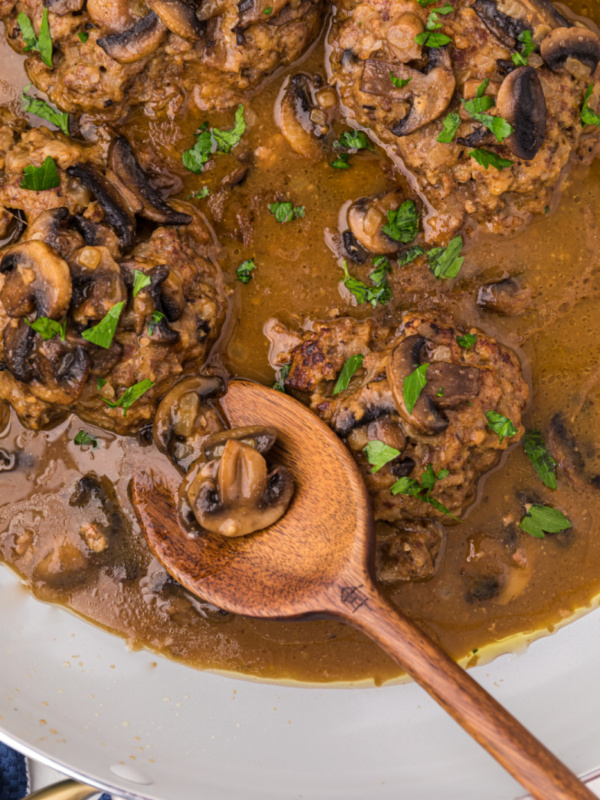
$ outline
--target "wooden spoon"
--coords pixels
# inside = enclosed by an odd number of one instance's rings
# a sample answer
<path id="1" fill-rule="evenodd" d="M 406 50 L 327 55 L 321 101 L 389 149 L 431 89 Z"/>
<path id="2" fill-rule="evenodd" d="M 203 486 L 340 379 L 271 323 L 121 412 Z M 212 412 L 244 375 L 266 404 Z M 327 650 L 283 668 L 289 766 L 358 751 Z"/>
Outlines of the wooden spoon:
<path id="1" fill-rule="evenodd" d="M 182 477 L 174 470 L 168 475 L 157 476 L 141 471 L 134 472 L 132 484 L 133 503 L 150 548 L 168 572 L 189 591 L 229 612 L 258 618 L 297 619 L 318 616 L 341 618 L 371 637 L 399 663 L 455 720 L 538 800 L 590 800 L 595 797 L 561 762 L 410 620 L 388 602 L 374 584 L 374 526 L 368 492 L 352 455 L 333 432 L 316 415 L 291 397 L 258 384 L 237 380 L 231 382 L 222 404 L 232 426 L 263 424 L 275 427 L 280 435 L 273 452 L 275 461 L 290 468 L 297 484 L 291 506 L 280 522 L 259 533 L 233 539 L 211 534 L 190 537 L 179 516 L 176 496 Z"/>

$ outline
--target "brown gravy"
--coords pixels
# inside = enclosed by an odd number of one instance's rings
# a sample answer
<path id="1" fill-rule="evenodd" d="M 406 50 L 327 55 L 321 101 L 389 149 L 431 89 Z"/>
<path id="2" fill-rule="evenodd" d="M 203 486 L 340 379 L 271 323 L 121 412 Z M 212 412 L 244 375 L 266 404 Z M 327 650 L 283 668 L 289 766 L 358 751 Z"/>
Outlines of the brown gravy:
<path id="1" fill-rule="evenodd" d="M 265 678 L 311 681 L 386 680 L 398 675 L 398 667 L 372 643 L 343 624 L 326 622 L 274 623 L 231 616 L 197 600 L 166 580 L 145 546 L 128 497 L 128 481 L 135 464 L 159 464 L 163 457 L 139 441 L 83 426 L 99 440 L 98 449 L 80 448 L 72 442 L 82 423 L 72 417 L 47 432 L 23 430 L 14 415 L 9 428 L 0 438 L 0 449 L 18 459 L 17 467 L 0 475 L 0 558 L 17 571 L 41 599 L 59 603 L 125 638 L 133 646 L 147 646 L 197 667 L 236 671 Z M 230 373 L 268 383 L 274 381 L 263 324 L 273 315 L 295 324 L 340 313 L 363 316 L 367 313 L 348 304 L 338 292 L 341 271 L 326 242 L 337 229 L 340 209 L 349 200 L 388 189 L 399 179 L 382 150 L 352 156 L 353 168 L 341 171 L 294 155 L 273 123 L 273 107 L 287 70 L 276 75 L 246 106 L 249 128 L 243 143 L 257 163 L 244 184 L 220 196 L 219 181 L 237 166 L 232 156 L 223 156 L 199 177 L 181 169 L 180 153 L 193 143 L 193 133 L 204 119 L 196 112 L 170 123 L 144 119 L 139 113 L 127 124 L 127 133 L 137 150 L 157 152 L 169 170 L 184 180 L 183 197 L 208 184 L 212 197 L 197 202 L 212 223 L 223 248 L 221 260 L 226 280 L 233 290 L 229 325 L 212 357 Z M 479 234 L 467 242 L 465 265 L 451 290 L 440 282 L 433 297 L 415 283 L 407 287 L 404 271 L 395 267 L 390 280 L 394 298 L 380 313 L 393 315 L 406 308 L 441 309 L 459 323 L 479 326 L 519 352 L 533 391 L 525 426 L 543 429 L 556 411 L 562 411 L 584 455 L 590 475 L 600 471 L 600 163 L 573 171 L 549 212 L 520 233 L 506 238 Z M 591 606 L 600 589 L 600 491 L 590 486 L 577 488 L 560 473 L 556 493 L 542 486 L 519 444 L 510 449 L 501 466 L 482 481 L 476 503 L 460 525 L 449 527 L 445 555 L 436 576 L 427 582 L 400 585 L 391 591 L 392 600 L 456 657 L 465 657 L 515 634 L 549 630 L 581 608 Z M 532 570 L 511 601 L 467 602 L 461 575 L 473 536 L 498 531 L 507 515 L 520 513 L 519 493 L 560 507 L 574 525 L 569 536 L 527 541 Z M 79 477 L 91 473 L 111 479 L 123 514 L 119 547 L 95 570 L 93 581 L 67 586 L 42 580 L 33 568 L 32 547 L 40 554 L 60 535 L 75 541 L 82 524 L 104 516 L 97 502 L 81 508 L 69 502 Z M 519 317 L 501 317 L 479 311 L 475 301 L 480 284 L 515 274 L 534 291 L 531 309 Z M 305 217 L 282 229 L 268 210 L 268 203 L 284 198 L 306 207 Z M 254 258 L 257 268 L 248 286 L 235 281 L 235 269 L 246 258 Z M 323 36 L 300 68 L 323 73 Z M 17 70 L 21 61 L 3 44 L 0 50 L 2 62 L 16 67 L 14 84 L 20 90 L 25 76 Z M 575 4 L 575 10 L 600 20 L 600 5 Z M 230 127 L 231 115 L 213 116 L 209 122 Z"/>

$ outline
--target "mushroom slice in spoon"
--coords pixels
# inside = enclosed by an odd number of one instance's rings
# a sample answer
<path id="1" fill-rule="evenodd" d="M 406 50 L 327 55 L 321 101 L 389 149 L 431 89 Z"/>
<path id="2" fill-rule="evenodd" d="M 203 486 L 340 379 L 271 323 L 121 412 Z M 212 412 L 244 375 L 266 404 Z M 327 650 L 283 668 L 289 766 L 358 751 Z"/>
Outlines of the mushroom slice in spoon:
<path id="1" fill-rule="evenodd" d="M 269 472 L 264 454 L 270 449 L 277 436 L 276 430 L 268 427 L 251 426 L 215 434 L 207 439 L 203 448 L 204 456 L 192 466 L 186 477 L 184 491 L 199 524 L 206 530 L 229 537 L 243 536 L 269 527 L 282 517 L 291 501 L 294 490 L 294 483 L 291 474 L 286 468 L 278 466 Z"/>
<path id="2" fill-rule="evenodd" d="M 167 36 L 168 29 L 154 12 L 150 12 L 132 27 L 120 33 L 115 33 L 97 40 L 97 44 L 112 58 L 122 64 L 133 63 L 154 53 Z"/>
<path id="3" fill-rule="evenodd" d="M 190 41 L 199 41 L 203 35 L 205 25 L 197 18 L 195 10 L 192 5 L 182 0 L 147 0 L 146 4 L 159 18 L 164 25 L 172 32 L 181 37 Z"/>
<path id="4" fill-rule="evenodd" d="M 137 212 L 141 216 L 160 224 L 173 224 L 178 225 L 189 224 L 192 220 L 191 216 L 176 211 L 164 202 L 148 180 L 147 176 L 138 163 L 131 145 L 124 136 L 117 136 L 112 142 L 109 149 L 108 160 L 109 166 L 128 191 L 132 192 L 141 205 L 141 209 Z"/>
<path id="5" fill-rule="evenodd" d="M 0 262 L 0 273 L 8 275 L 0 292 L 0 299 L 8 315 L 12 317 L 22 317 L 36 310 L 38 317 L 42 316 L 58 320 L 65 315 L 69 307 L 72 294 L 71 275 L 67 264 L 52 247 L 42 241 L 29 241 L 12 246 L 6 250 Z"/>
<path id="6" fill-rule="evenodd" d="M 544 38 L 541 44 L 540 51 L 542 57 L 549 68 L 554 71 L 565 68 L 569 59 L 574 59 L 580 62 L 594 72 L 600 60 L 600 38 L 593 32 L 586 28 L 576 26 L 568 28 L 564 27 L 556 28 Z"/>
<path id="7" fill-rule="evenodd" d="M 500 87 L 497 98 L 497 113 L 512 126 L 514 131 L 506 140 L 506 144 L 517 157 L 526 160 L 533 159 L 544 143 L 546 130 L 546 104 L 543 89 L 536 69 L 529 66 L 522 66 L 511 72 L 504 80 Z"/>
<path id="8" fill-rule="evenodd" d="M 176 466 L 184 471 L 188 469 L 194 455 L 198 453 L 202 444 L 208 436 L 222 430 L 223 425 L 215 408 L 209 403 L 209 399 L 223 394 L 225 388 L 222 379 L 216 376 L 192 376 L 180 380 L 162 399 L 155 414 L 153 426 L 153 437 L 156 447 L 167 455 Z"/>

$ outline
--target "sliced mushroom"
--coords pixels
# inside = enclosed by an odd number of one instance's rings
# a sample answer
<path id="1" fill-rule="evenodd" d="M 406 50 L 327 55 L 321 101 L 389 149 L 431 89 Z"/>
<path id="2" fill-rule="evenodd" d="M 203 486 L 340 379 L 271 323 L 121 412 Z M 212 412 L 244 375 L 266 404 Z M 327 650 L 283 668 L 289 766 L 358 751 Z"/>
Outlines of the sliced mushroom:
<path id="1" fill-rule="evenodd" d="M 480 389 L 480 380 L 481 370 L 475 367 L 444 362 L 432 362 L 428 368 L 427 373 L 427 383 L 422 392 L 432 398 L 438 408 L 453 408 L 478 396 Z"/>
<path id="2" fill-rule="evenodd" d="M 532 294 L 530 289 L 521 287 L 520 283 L 514 278 L 510 277 L 500 281 L 482 286 L 479 290 L 477 300 L 478 305 L 486 310 L 506 316 L 516 316 L 524 312 L 531 302 Z"/>
<path id="3" fill-rule="evenodd" d="M 122 64 L 133 63 L 154 53 L 167 36 L 168 29 L 153 11 L 142 18 L 132 27 L 120 33 L 115 33 L 97 40 L 97 44 L 112 58 Z"/>
<path id="4" fill-rule="evenodd" d="M 73 320 L 84 328 L 100 321 L 114 305 L 127 300 L 128 294 L 119 266 L 112 257 L 107 248 L 86 246 L 75 252 L 70 260 L 70 265 L 73 284 L 73 293 L 71 305 L 71 315 Z"/>
<path id="5" fill-rule="evenodd" d="M 76 231 L 69 229 L 68 225 L 71 219 L 68 208 L 62 207 L 44 211 L 35 218 L 29 225 L 23 236 L 21 241 L 42 241 L 51 246 L 62 258 L 66 258 L 76 249 L 84 244 L 83 237 Z"/>
<path id="6" fill-rule="evenodd" d="M 53 13 L 59 16 L 63 16 L 72 13 L 79 12 L 83 8 L 84 0 L 44 0 L 44 7 Z"/>
<path id="7" fill-rule="evenodd" d="M 446 534 L 442 525 L 434 521 L 422 519 L 405 522 L 397 525 L 381 522 L 376 522 L 376 574 L 379 581 L 386 583 L 429 580 L 435 574 Z"/>
<path id="8" fill-rule="evenodd" d="M 367 251 L 362 247 L 351 230 L 347 230 L 342 233 L 342 244 L 346 256 L 356 263 L 362 264 L 366 262 L 369 256 Z"/>
<path id="9" fill-rule="evenodd" d="M 594 72 L 600 60 L 600 38 L 593 32 L 586 28 L 575 26 L 573 27 L 560 27 L 555 29 L 545 37 L 541 44 L 540 52 L 542 57 L 549 68 L 554 71 L 564 68 L 570 58 L 580 62 Z"/>
<path id="10" fill-rule="evenodd" d="M 146 4 L 159 18 L 164 25 L 173 33 L 189 41 L 199 41 L 204 33 L 205 25 L 198 19 L 194 6 L 183 0 L 146 0 Z"/>
<path id="11" fill-rule="evenodd" d="M 53 319 L 60 319 L 66 314 L 71 300 L 72 290 L 71 277 L 67 263 L 62 259 L 54 249 L 44 242 L 30 241 L 11 246 L 5 251 L 0 264 L 0 273 L 8 275 L 0 292 L 0 300 L 3 304 L 7 314 L 12 317 L 22 317 L 35 311 L 38 317 L 44 316 Z"/>
<path id="12" fill-rule="evenodd" d="M 189 215 L 176 211 L 163 201 L 157 192 L 151 185 L 146 174 L 139 165 L 129 141 L 123 136 L 117 136 L 112 142 L 109 148 L 108 161 L 110 168 L 129 191 L 133 193 L 142 207 L 136 213 L 152 221 L 162 224 L 184 225 L 191 223 L 192 219 Z"/>
<path id="13" fill-rule="evenodd" d="M 534 43 L 539 44 L 549 31 L 557 27 L 569 27 L 569 22 L 558 11 L 550 0 L 476 0 L 472 7 L 486 26 L 504 45 L 511 49 L 517 49 L 519 42 L 518 36 L 526 30 L 531 30 Z"/>
<path id="14" fill-rule="evenodd" d="M 445 48 L 431 49 L 427 71 L 423 73 L 404 65 L 369 59 L 365 61 L 359 87 L 363 92 L 388 98 L 395 103 L 404 104 L 409 111 L 389 129 L 395 136 L 405 136 L 413 133 L 439 117 L 449 106 L 455 90 L 456 82 L 449 54 Z M 401 79 L 410 81 L 404 88 L 395 88 L 390 79 L 390 73 Z"/>
<path id="15" fill-rule="evenodd" d="M 375 254 L 392 254 L 398 251 L 399 244 L 383 233 L 382 228 L 388 221 L 387 212 L 399 208 L 404 198 L 401 192 L 396 190 L 372 197 L 362 197 L 355 201 L 349 208 L 347 214 L 347 221 L 351 232 L 357 242 L 369 252 Z"/>
<path id="16" fill-rule="evenodd" d="M 133 288 L 135 271 L 139 270 L 150 276 L 150 286 L 143 288 L 134 300 L 135 331 L 140 333 L 146 322 L 146 318 L 155 310 L 163 312 L 170 323 L 179 319 L 185 311 L 186 301 L 181 275 L 176 270 L 170 270 L 167 265 L 158 265 L 148 268 L 136 260 L 121 262 L 121 271 L 128 285 Z"/>
<path id="17" fill-rule="evenodd" d="M 95 247 L 101 246 L 107 248 L 112 257 L 116 259 L 120 257 L 121 251 L 118 239 L 114 231 L 107 227 L 98 223 L 92 221 L 81 215 L 77 215 L 72 218 L 72 225 L 82 236 L 85 244 Z"/>
<path id="18" fill-rule="evenodd" d="M 217 412 L 209 400 L 223 394 L 225 390 L 223 380 L 215 376 L 193 376 L 179 381 L 162 399 L 155 414 L 153 426 L 153 437 L 156 447 L 167 455 L 176 466 L 183 471 L 187 471 L 193 459 L 199 455 L 202 444 L 208 436 L 222 430 L 224 427 Z"/>
<path id="19" fill-rule="evenodd" d="M 470 134 L 464 137 L 457 137 L 456 143 L 466 147 L 477 147 L 495 140 L 493 133 L 489 129 L 484 126 L 479 126 Z"/>
<path id="20" fill-rule="evenodd" d="M 496 0 L 474 0 L 473 9 L 484 24 L 497 39 L 503 44 L 510 49 L 516 49 L 518 41 L 518 36 L 524 32 L 527 28 L 523 21 L 512 17 L 502 12 L 499 8 Z"/>
<path id="21" fill-rule="evenodd" d="M 548 429 L 548 445 L 550 452 L 569 479 L 574 485 L 588 491 L 590 486 L 596 489 L 600 489 L 600 475 L 591 475 L 587 472 L 585 460 L 577 441 L 567 428 L 564 416 L 560 411 L 552 417 Z"/>
<path id="22" fill-rule="evenodd" d="M 294 483 L 291 474 L 286 468 L 278 466 L 269 472 L 264 454 L 269 450 L 277 435 L 275 429 L 254 427 L 218 433 L 206 440 L 204 447 L 204 457 L 188 471 L 185 487 L 187 498 L 200 525 L 205 529 L 229 537 L 237 537 L 265 529 L 281 518 L 287 509 L 294 491 Z"/>
<path id="23" fill-rule="evenodd" d="M 87 0 L 86 10 L 92 22 L 99 28 L 110 33 L 122 33 L 134 26 L 138 18 L 132 13 L 130 0 Z"/>
<path id="24" fill-rule="evenodd" d="M 415 404 L 411 413 L 409 413 L 404 400 L 404 379 L 410 375 L 421 363 L 421 355 L 426 342 L 423 337 L 416 335 L 408 337 L 399 343 L 392 351 L 387 368 L 387 377 L 397 409 L 401 417 L 420 433 L 427 435 L 441 434 L 448 427 L 449 421 L 438 409 L 432 397 L 423 391 Z"/>
<path id="25" fill-rule="evenodd" d="M 533 159 L 544 143 L 546 131 L 546 104 L 543 90 L 537 70 L 529 66 L 521 66 L 510 73 L 501 84 L 498 94 L 496 107 L 499 115 L 513 127 L 514 131 L 506 140 L 506 144 L 517 157 L 526 160 Z"/>
<path id="26" fill-rule="evenodd" d="M 319 75 L 311 75 L 300 73 L 292 76 L 284 86 L 275 110 L 276 123 L 294 151 L 302 156 L 317 158 L 322 155 L 322 149 L 318 140 L 323 138 L 330 129 L 326 112 L 318 106 L 314 99 L 314 91 L 322 86 L 322 81 Z"/>
<path id="27" fill-rule="evenodd" d="M 85 163 L 80 163 L 67 168 L 67 172 L 70 177 L 78 179 L 85 189 L 93 193 L 104 212 L 106 221 L 114 230 L 118 237 L 120 245 L 127 250 L 134 244 L 135 228 L 135 217 L 125 206 L 118 193 L 99 172 L 90 165 Z"/>

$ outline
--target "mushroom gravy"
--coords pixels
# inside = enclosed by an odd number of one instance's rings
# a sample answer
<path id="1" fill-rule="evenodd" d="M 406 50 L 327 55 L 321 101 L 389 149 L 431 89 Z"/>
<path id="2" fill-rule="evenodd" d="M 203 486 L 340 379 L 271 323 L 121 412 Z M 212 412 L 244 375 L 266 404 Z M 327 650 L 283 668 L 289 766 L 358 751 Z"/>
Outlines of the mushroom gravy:
<path id="1" fill-rule="evenodd" d="M 393 269 L 389 279 L 394 299 L 375 311 L 393 322 L 404 309 L 450 315 L 457 324 L 477 326 L 519 354 L 532 388 L 532 400 L 524 419 L 527 429 L 554 430 L 564 446 L 561 422 L 578 443 L 584 467 L 574 466 L 571 479 L 559 468 L 557 491 L 544 488 L 519 444 L 512 446 L 499 467 L 481 481 L 476 502 L 459 525 L 449 525 L 438 571 L 429 581 L 399 584 L 388 590 L 394 602 L 455 656 L 477 658 L 488 644 L 512 648 L 515 634 L 533 635 L 551 629 L 582 608 L 593 605 L 600 588 L 600 492 L 594 479 L 600 468 L 600 162 L 577 168 L 571 172 L 547 213 L 521 232 L 505 237 L 480 232 L 467 239 L 463 269 L 453 282 L 436 281 L 427 270 L 414 266 Z M 386 680 L 398 675 L 398 667 L 368 639 L 336 622 L 277 623 L 234 617 L 194 598 L 172 582 L 148 552 L 128 497 L 128 481 L 136 465 L 166 469 L 169 463 L 146 439 L 120 436 L 70 418 L 41 433 L 24 429 L 13 414 L 8 428 L 0 436 L 0 557 L 23 577 L 38 598 L 59 603 L 127 639 L 132 646 L 147 646 L 194 666 L 234 671 L 267 678 L 313 681 Z M 264 326 L 273 316 L 298 328 L 306 318 L 327 320 L 338 314 L 363 318 L 375 312 L 366 306 L 356 307 L 340 283 L 342 270 L 329 246 L 338 232 L 340 211 L 352 200 L 400 186 L 409 187 L 381 149 L 352 155 L 350 170 L 333 170 L 327 161 L 296 157 L 274 124 L 273 111 L 285 77 L 298 71 L 298 65 L 277 74 L 245 104 L 248 128 L 239 151 L 219 158 L 199 176 L 184 172 L 180 154 L 193 143 L 193 134 L 206 117 L 195 109 L 167 120 L 149 119 L 136 110 L 123 129 L 146 164 L 170 173 L 182 199 L 208 185 L 212 195 L 196 202 L 212 225 L 222 247 L 220 262 L 232 292 L 228 324 L 209 361 L 217 371 L 272 384 L 274 378 Z M 542 540 L 522 535 L 527 567 L 509 569 L 503 555 L 503 530 L 521 518 L 523 498 L 562 509 L 573 528 Z M 524 313 L 510 318 L 483 311 L 476 302 L 481 286 L 514 275 L 533 295 Z M 482 542 L 499 544 L 480 571 L 483 578 L 511 569 L 501 593 L 468 594 L 469 581 L 481 563 Z M 280 226 L 267 207 L 278 199 L 306 207 L 304 217 Z M 15 67 L 15 88 L 6 86 L 7 96 L 16 98 L 24 82 L 19 58 L 2 43 L 0 59 Z M 323 36 L 299 68 L 324 75 Z M 247 286 L 235 280 L 238 265 L 253 257 L 257 266 Z M 98 440 L 98 448 L 75 446 L 73 439 L 82 427 Z M 210 115 L 210 124 L 231 128 L 233 114 Z M 573 4 L 576 11 L 600 18 L 598 3 L 591 8 Z M 110 543 L 105 551 L 96 546 L 97 529 Z M 235 180 L 253 158 L 244 183 Z M 369 267 L 352 269 L 364 281 Z"/>

